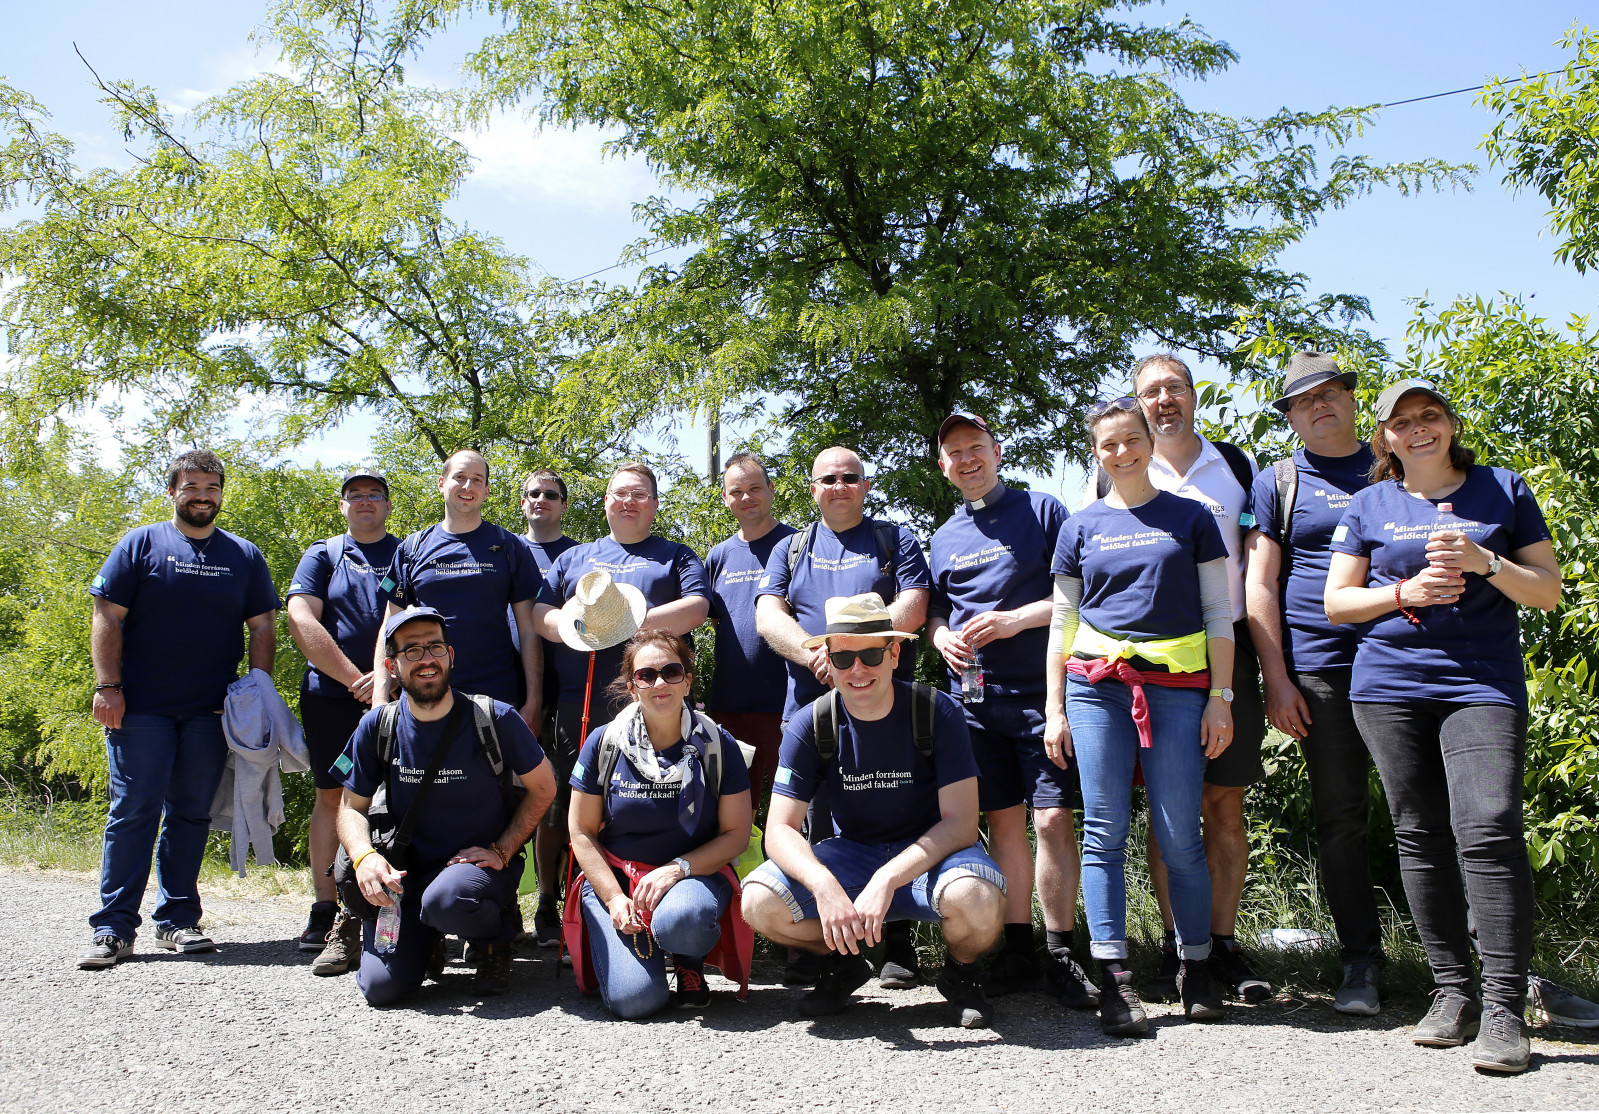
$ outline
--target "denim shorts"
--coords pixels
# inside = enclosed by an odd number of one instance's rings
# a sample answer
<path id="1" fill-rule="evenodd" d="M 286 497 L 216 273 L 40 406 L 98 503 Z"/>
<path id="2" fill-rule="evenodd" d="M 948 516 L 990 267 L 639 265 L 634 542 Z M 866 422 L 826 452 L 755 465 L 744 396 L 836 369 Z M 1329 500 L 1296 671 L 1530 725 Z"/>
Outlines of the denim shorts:
<path id="1" fill-rule="evenodd" d="M 963 877 L 976 877 L 1005 890 L 1004 875 L 979 843 L 952 853 L 936 866 L 895 891 L 887 920 L 940 921 L 939 902 L 948 885 Z M 877 871 L 915 841 L 886 844 L 864 844 L 836 836 L 813 846 L 817 860 L 830 871 L 852 900 L 862 892 Z M 746 878 L 746 884 L 761 884 L 778 895 L 787 904 L 794 923 L 818 917 L 815 898 L 807 888 L 789 878 L 771 859 L 766 861 Z"/>

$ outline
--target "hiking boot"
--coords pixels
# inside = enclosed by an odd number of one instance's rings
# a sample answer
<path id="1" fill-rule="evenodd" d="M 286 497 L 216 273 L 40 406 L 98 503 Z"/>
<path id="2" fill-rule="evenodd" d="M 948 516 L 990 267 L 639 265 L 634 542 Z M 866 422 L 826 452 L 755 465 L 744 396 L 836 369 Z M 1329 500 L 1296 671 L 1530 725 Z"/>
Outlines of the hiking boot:
<path id="1" fill-rule="evenodd" d="M 1062 1006 L 1071 1009 L 1091 1009 L 1100 1005 L 1100 991 L 1088 978 L 1085 971 L 1069 953 L 1048 954 L 1043 963 L 1043 972 L 1048 992 L 1054 995 Z"/>
<path id="2" fill-rule="evenodd" d="M 1251 1004 L 1261 1003 L 1273 995 L 1270 983 L 1256 975 L 1235 940 L 1221 938 L 1213 935 L 1209 962 L 1212 977 L 1228 990 L 1235 999 Z"/>
<path id="3" fill-rule="evenodd" d="M 1478 1031 L 1482 1007 L 1477 1001 L 1456 987 L 1440 987 L 1433 992 L 1433 1002 L 1427 1013 L 1413 1029 L 1411 1035 L 1413 1043 L 1430 1047 L 1454 1047 L 1462 1045 Z"/>
<path id="4" fill-rule="evenodd" d="M 556 900 L 553 895 L 542 895 L 539 899 L 534 918 L 534 938 L 536 946 L 542 948 L 556 947 L 560 944 L 561 926 Z"/>
<path id="5" fill-rule="evenodd" d="M 1522 1017 L 1498 1002 L 1486 1002 L 1482 1009 L 1479 1033 L 1471 1048 L 1472 1066 L 1484 1071 L 1515 1073 L 1523 1071 L 1529 1066 L 1531 1047 Z"/>
<path id="6" fill-rule="evenodd" d="M 1528 978 L 1527 1000 L 1529 1008 L 1536 1014 L 1541 1014 L 1545 1021 L 1558 1025 L 1589 1029 L 1599 1028 L 1599 1005 L 1578 996 L 1569 990 L 1546 979 L 1533 975 Z"/>
<path id="7" fill-rule="evenodd" d="M 1042 975 L 1037 957 L 1031 954 L 1005 949 L 998 953 L 982 976 L 983 992 L 990 997 L 999 997 L 1009 994 L 1039 989 Z"/>
<path id="8" fill-rule="evenodd" d="M 446 940 L 444 934 L 437 934 L 424 971 L 425 980 L 441 981 L 443 972 L 447 964 Z"/>
<path id="9" fill-rule="evenodd" d="M 790 949 L 790 954 L 781 979 L 783 985 L 797 988 L 814 986 L 826 967 L 826 956 L 797 949 Z"/>
<path id="10" fill-rule="evenodd" d="M 178 926 L 169 928 L 157 928 L 154 942 L 157 947 L 180 953 L 190 953 L 211 952 L 217 950 L 214 941 L 195 926 Z"/>
<path id="11" fill-rule="evenodd" d="M 512 948 L 509 942 L 477 943 L 474 948 L 476 964 L 475 968 L 474 993 L 480 996 L 495 996 L 505 993 L 509 987 L 512 961 Z"/>
<path id="12" fill-rule="evenodd" d="M 1375 1016 L 1381 1011 L 1377 983 L 1378 965 L 1372 962 L 1362 961 L 1343 965 L 1343 980 L 1335 995 L 1334 1008 L 1337 1012 L 1350 1015 Z"/>
<path id="13" fill-rule="evenodd" d="M 1187 1017 L 1195 1021 L 1217 1021 L 1225 1018 L 1225 1009 L 1221 995 L 1212 978 L 1209 960 L 1182 959 L 1177 980 L 1179 997 Z"/>
<path id="14" fill-rule="evenodd" d="M 1177 978 L 1180 968 L 1180 960 L 1176 948 L 1175 937 L 1169 936 L 1163 941 L 1160 963 L 1157 974 L 1145 982 L 1143 989 L 1144 995 L 1153 1001 L 1170 1002 L 1178 1000 Z"/>
<path id="15" fill-rule="evenodd" d="M 960 964 L 950 961 L 944 967 L 936 981 L 936 988 L 953 1007 L 958 1025 L 963 1028 L 982 1028 L 989 1026 L 992 1010 L 985 995 L 983 975 L 974 964 Z"/>
<path id="16" fill-rule="evenodd" d="M 908 989 L 918 985 L 920 976 L 919 964 L 908 921 L 899 924 L 886 926 L 883 938 L 883 962 L 877 973 L 877 980 L 880 987 L 887 989 Z"/>
<path id="17" fill-rule="evenodd" d="M 711 994 L 703 973 L 703 962 L 692 967 L 680 959 L 675 970 L 676 987 L 672 995 L 672 1005 L 679 1009 L 703 1009 L 711 1003 Z"/>
<path id="18" fill-rule="evenodd" d="M 335 901 L 318 901 L 312 905 L 306 927 L 297 939 L 298 950 L 305 952 L 320 952 L 326 944 L 327 937 L 332 928 L 339 908 Z"/>
<path id="19" fill-rule="evenodd" d="M 77 968 L 86 970 L 112 967 L 133 953 L 133 943 L 109 933 L 101 933 L 94 937 L 90 948 L 83 952 L 77 960 Z"/>
<path id="20" fill-rule="evenodd" d="M 336 976 L 358 966 L 361 952 L 361 920 L 340 908 L 325 939 L 325 945 L 312 964 L 312 973 L 319 976 Z"/>
<path id="21" fill-rule="evenodd" d="M 826 966 L 817 979 L 815 987 L 802 998 L 798 1007 L 801 1014 L 808 1017 L 832 1016 L 841 1012 L 851 1004 L 854 992 L 872 977 L 871 965 L 863 956 L 831 954 L 825 958 Z"/>
<path id="22" fill-rule="evenodd" d="M 1148 1032 L 1147 1016 L 1133 984 L 1132 973 L 1124 968 L 1116 972 L 1103 971 L 1099 1008 L 1102 1031 L 1107 1035 L 1124 1036 L 1145 1036 Z"/>

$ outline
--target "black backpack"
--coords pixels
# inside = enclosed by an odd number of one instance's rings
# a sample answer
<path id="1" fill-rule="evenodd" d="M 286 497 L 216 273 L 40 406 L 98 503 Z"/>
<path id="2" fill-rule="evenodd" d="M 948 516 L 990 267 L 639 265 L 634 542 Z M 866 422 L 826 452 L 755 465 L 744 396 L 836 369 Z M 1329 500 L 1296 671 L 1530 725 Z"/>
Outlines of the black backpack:
<path id="1" fill-rule="evenodd" d="M 897 595 L 897 575 L 895 559 L 897 555 L 900 528 L 894 523 L 870 518 L 873 524 L 875 542 L 884 575 L 888 576 L 894 585 L 884 603 L 891 603 Z M 790 583 L 801 559 L 813 547 L 819 523 L 813 522 L 797 535 L 792 535 L 787 553 L 787 560 Z"/>
<path id="2" fill-rule="evenodd" d="M 499 783 L 502 798 L 508 814 L 513 814 L 526 794 L 526 788 L 504 762 L 493 718 L 493 699 L 485 695 L 456 693 L 470 702 L 475 730 L 480 748 Z M 386 793 L 387 772 L 390 768 L 399 709 L 398 700 L 382 705 L 378 723 L 377 754 L 386 779 L 378 791 Z M 441 745 L 447 746 L 451 740 L 442 740 Z M 378 807 L 374 796 L 373 807 Z"/>
<path id="3" fill-rule="evenodd" d="M 831 689 L 812 702 L 813 739 L 817 752 L 824 766 L 836 757 L 838 748 L 837 724 L 839 717 L 839 697 L 837 689 Z M 916 751 L 931 762 L 934 752 L 933 725 L 938 690 L 921 682 L 911 682 L 911 715 Z"/>
<path id="4" fill-rule="evenodd" d="M 1297 464 L 1291 455 L 1275 462 L 1273 466 L 1277 496 L 1277 512 L 1280 539 L 1279 584 L 1285 586 L 1289 576 L 1289 555 L 1293 526 L 1293 512 L 1299 484 Z"/>
<path id="5" fill-rule="evenodd" d="M 1234 444 L 1212 440 L 1211 444 L 1216 448 L 1228 465 L 1234 477 L 1246 495 L 1251 491 L 1253 483 L 1253 474 L 1248 453 Z M 1096 496 L 1102 499 L 1112 488 L 1110 479 L 1103 469 L 1096 466 Z"/>

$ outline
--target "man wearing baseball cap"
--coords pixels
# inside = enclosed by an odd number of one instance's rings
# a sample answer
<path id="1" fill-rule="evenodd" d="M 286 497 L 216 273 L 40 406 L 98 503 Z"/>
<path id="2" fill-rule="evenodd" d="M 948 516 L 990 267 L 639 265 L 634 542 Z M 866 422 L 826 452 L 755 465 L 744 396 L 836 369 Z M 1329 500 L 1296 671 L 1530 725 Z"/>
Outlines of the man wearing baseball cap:
<path id="1" fill-rule="evenodd" d="M 949 691 L 962 705 L 978 770 L 978 804 L 988 819 L 989 849 L 1007 878 L 1004 942 L 986 974 L 985 989 L 989 996 L 1045 988 L 1068 1007 L 1093 1008 L 1099 995 L 1070 954 L 1080 868 L 1072 815 L 1077 793 L 1075 771 L 1069 756 L 1058 765 L 1044 755 L 1044 677 L 1039 665 L 1045 655 L 1053 586 L 1050 568 L 1066 508 L 1048 493 L 1007 488 L 998 477 L 1003 451 L 985 419 L 975 414 L 953 413 L 939 427 L 936 449 L 940 469 L 964 500 L 932 537 L 930 560 L 933 583 L 928 635 L 948 665 Z M 1040 965 L 1033 934 L 1034 851 L 1026 830 L 1031 806 L 1037 841 L 1037 887 L 1048 933 L 1045 965 Z"/>
<path id="2" fill-rule="evenodd" d="M 297 940 L 300 951 L 319 953 L 312 967 L 318 975 L 338 975 L 356 963 L 359 947 L 359 921 L 340 915 L 330 870 L 337 847 L 336 822 L 343 782 L 332 768 L 372 701 L 373 678 L 371 656 L 392 588 L 391 570 L 399 540 L 385 529 L 391 506 L 387 481 L 381 473 L 365 468 L 347 472 L 340 485 L 339 511 L 348 526 L 344 533 L 313 543 L 302 556 L 286 594 L 287 629 L 307 661 L 301 684 L 299 705 L 316 793 L 307 839 L 315 898 L 306 927 Z"/>
<path id="3" fill-rule="evenodd" d="M 829 657 L 831 689 L 787 721 L 766 829 L 767 862 L 749 875 L 742 902 L 747 922 L 776 943 L 824 957 L 821 974 L 798 1008 L 805 1017 L 842 1012 L 873 972 L 861 951 L 882 939 L 887 922 L 917 920 L 941 923 L 950 958 L 936 983 L 963 1027 L 985 1026 L 991 1018 L 977 963 L 999 937 L 1003 926 L 1005 877 L 979 843 L 977 771 L 962 711 L 946 693 L 894 680 L 894 668 L 911 633 L 897 630 L 880 596 L 872 592 L 827 600 L 825 631 L 805 640 L 806 648 L 823 647 Z M 836 835 L 812 846 L 802 832 L 808 803 L 822 785 L 827 786 Z"/>

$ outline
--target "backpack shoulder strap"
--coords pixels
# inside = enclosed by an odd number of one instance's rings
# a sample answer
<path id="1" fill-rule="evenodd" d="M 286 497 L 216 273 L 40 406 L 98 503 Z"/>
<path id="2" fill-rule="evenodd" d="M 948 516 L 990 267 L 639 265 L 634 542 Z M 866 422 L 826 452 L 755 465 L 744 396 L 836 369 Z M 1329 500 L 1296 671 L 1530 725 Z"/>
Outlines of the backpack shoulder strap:
<path id="1" fill-rule="evenodd" d="M 411 568 L 423 543 L 434 527 L 430 525 L 407 536 L 400 547 L 399 556 L 402 560 L 395 562 L 403 565 L 407 571 L 405 582 L 405 604 L 410 607 L 419 603 L 414 586 L 414 572 Z"/>
<path id="2" fill-rule="evenodd" d="M 874 536 L 879 556 L 883 563 L 884 572 L 889 578 L 892 584 L 891 593 L 883 602 L 888 603 L 897 597 L 897 571 L 896 562 L 899 539 L 899 527 L 893 522 L 874 519 Z"/>
<path id="3" fill-rule="evenodd" d="M 803 555 L 810 550 L 813 545 L 819 523 L 813 522 L 798 534 L 791 536 L 787 556 L 788 571 L 791 585 L 794 573 Z"/>
<path id="4" fill-rule="evenodd" d="M 934 751 L 933 726 L 936 709 L 937 690 L 922 682 L 913 682 L 911 686 L 911 713 L 914 741 L 918 753 L 928 760 L 932 760 Z"/>
<path id="5" fill-rule="evenodd" d="M 1110 491 L 1112 487 L 1112 482 L 1106 472 L 1101 468 L 1096 465 L 1096 494 L 1098 498 L 1104 498 Z"/>
<path id="6" fill-rule="evenodd" d="M 612 720 L 605 729 L 596 756 L 596 781 L 601 798 L 605 795 L 621 753 L 621 742 L 623 729 L 618 718 Z M 580 740 L 579 750 L 582 744 Z"/>
<path id="7" fill-rule="evenodd" d="M 398 701 L 391 701 L 381 707 L 378 724 L 377 753 L 379 761 L 385 772 L 385 781 L 392 757 L 399 707 Z"/>
<path id="8" fill-rule="evenodd" d="M 837 724 L 838 717 L 837 700 L 837 691 L 832 688 L 812 702 L 811 708 L 813 719 L 813 741 L 819 756 L 824 765 L 836 758 L 838 747 Z"/>
<path id="9" fill-rule="evenodd" d="M 487 759 L 496 777 L 501 777 L 505 768 L 493 716 L 493 699 L 483 694 L 470 694 L 469 698 L 473 706 L 474 725 L 480 748 Z"/>
<path id="10" fill-rule="evenodd" d="M 722 735 L 720 727 L 703 712 L 695 711 L 696 722 L 706 738 L 705 755 L 704 760 L 705 764 L 707 785 L 711 792 L 719 796 L 723 766 Z"/>
<path id="11" fill-rule="evenodd" d="M 325 539 L 323 543 L 324 550 L 332 570 L 336 571 L 341 564 L 347 548 L 347 534 L 341 534 Z"/>
<path id="12" fill-rule="evenodd" d="M 1291 455 L 1275 462 L 1273 467 L 1277 497 L 1277 517 L 1279 525 L 1280 545 L 1285 557 L 1280 563 L 1282 579 L 1286 579 L 1287 571 L 1286 552 L 1290 548 L 1293 524 L 1293 511 L 1297 497 L 1298 483 L 1299 478 L 1297 464 Z"/>
<path id="13" fill-rule="evenodd" d="M 1235 479 L 1247 496 L 1253 485 L 1253 472 L 1248 454 L 1237 445 L 1227 442 L 1216 441 L 1212 443 L 1227 463 Z"/>

